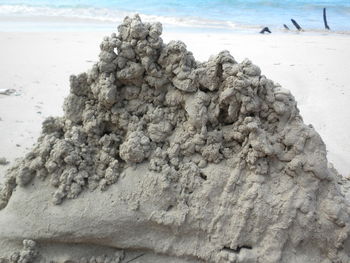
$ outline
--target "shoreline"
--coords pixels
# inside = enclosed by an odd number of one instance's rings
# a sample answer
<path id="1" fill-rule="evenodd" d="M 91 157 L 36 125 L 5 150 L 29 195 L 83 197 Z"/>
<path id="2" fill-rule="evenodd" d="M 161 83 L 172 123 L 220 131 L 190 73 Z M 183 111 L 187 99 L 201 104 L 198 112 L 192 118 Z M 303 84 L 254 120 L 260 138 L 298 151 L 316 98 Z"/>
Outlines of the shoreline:
<path id="1" fill-rule="evenodd" d="M 350 82 L 350 77 L 347 72 L 350 61 L 345 59 L 350 56 L 350 37 L 342 35 L 273 34 L 269 35 L 253 34 L 218 34 L 203 33 L 193 34 L 180 32 L 176 33 L 169 31 L 164 25 L 163 42 L 181 39 L 198 60 L 202 61 L 226 48 L 238 62 L 247 57 L 261 68 L 263 74 L 292 92 L 306 124 L 312 124 L 325 142 L 328 150 L 328 159 L 343 176 L 350 175 L 347 162 L 350 158 L 350 144 L 347 133 L 350 126 L 350 111 L 348 107 L 350 92 L 347 88 Z M 45 117 L 62 115 L 63 98 L 69 93 L 69 75 L 87 71 L 97 59 L 99 52 L 98 47 L 104 36 L 110 33 L 100 32 L 0 32 L 0 40 L 2 44 L 0 70 L 5 77 L 0 79 L 0 88 L 11 88 L 17 90 L 19 95 L 0 95 L 0 128 L 3 132 L 0 141 L 0 157 L 6 157 L 11 163 L 6 166 L 0 166 L 0 175 L 13 164 L 14 158 L 23 157 L 38 137 L 41 129 L 41 123 Z"/>
<path id="2" fill-rule="evenodd" d="M 123 19 L 116 19 L 112 21 L 107 18 L 105 20 L 101 19 L 96 19 L 89 17 L 51 16 L 47 15 L 34 16 L 26 15 L 17 16 L 5 15 L 0 15 L 0 32 L 108 32 L 114 29 L 117 25 L 121 23 Z M 299 31 L 292 25 L 290 25 L 290 30 L 283 29 L 283 23 L 278 27 L 274 25 L 267 25 L 263 24 L 259 25 L 227 24 L 223 20 L 222 22 L 205 24 L 203 20 L 202 23 L 196 24 L 199 21 L 191 21 L 194 23 L 183 23 L 181 19 L 178 21 L 160 21 L 167 30 L 169 32 L 195 33 L 196 34 L 206 33 L 215 34 L 258 34 L 263 27 L 267 26 L 272 30 L 272 34 L 292 34 L 315 35 L 346 35 L 350 36 L 350 30 L 326 30 L 321 27 L 317 29 L 305 27 L 302 26 L 303 30 Z M 159 20 L 157 16 L 146 16 L 145 21 L 151 22 L 155 22 Z"/>

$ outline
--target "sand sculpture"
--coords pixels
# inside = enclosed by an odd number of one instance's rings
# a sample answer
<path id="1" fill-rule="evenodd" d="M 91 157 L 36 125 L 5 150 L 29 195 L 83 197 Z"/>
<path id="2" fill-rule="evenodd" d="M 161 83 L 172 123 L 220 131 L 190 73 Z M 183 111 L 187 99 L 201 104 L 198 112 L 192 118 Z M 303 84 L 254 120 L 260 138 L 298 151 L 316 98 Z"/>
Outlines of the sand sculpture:
<path id="1" fill-rule="evenodd" d="M 49 118 L 43 122 L 42 134 L 33 150 L 9 170 L 0 194 L 0 262 L 239 262 L 323 262 L 350 262 L 349 215 L 349 204 L 344 195 L 343 179 L 327 164 L 325 145 L 313 127 L 304 124 L 291 93 L 260 74 L 260 69 L 248 60 L 238 63 L 226 50 L 203 63 L 197 62 L 181 41 L 172 41 L 166 45 L 161 40 L 162 24 L 144 23 L 136 16 L 125 20 L 118 28 L 119 33 L 105 38 L 101 44 L 100 58 L 90 71 L 70 78 L 70 95 L 65 99 L 63 117 Z"/>

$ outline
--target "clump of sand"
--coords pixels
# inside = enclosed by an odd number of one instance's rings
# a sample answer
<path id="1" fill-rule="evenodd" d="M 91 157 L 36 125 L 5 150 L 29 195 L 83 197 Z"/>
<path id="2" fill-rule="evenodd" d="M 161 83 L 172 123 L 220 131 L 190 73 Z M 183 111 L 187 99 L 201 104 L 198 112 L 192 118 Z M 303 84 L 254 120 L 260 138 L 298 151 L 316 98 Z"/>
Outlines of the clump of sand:
<path id="1" fill-rule="evenodd" d="M 181 41 L 172 41 L 165 45 L 161 39 L 162 27 L 160 23 L 144 23 L 136 16 L 125 20 L 118 28 L 119 33 L 105 38 L 101 44 L 100 59 L 89 72 L 70 77 L 70 94 L 64 101 L 64 116 L 44 120 L 42 134 L 33 150 L 10 169 L 0 195 L 0 254 L 4 257 L 2 262 L 38 262 L 43 259 L 58 262 L 121 262 L 136 251 L 141 251 L 140 262 L 349 262 L 349 205 L 338 183 L 343 181 L 327 164 L 325 145 L 313 127 L 304 124 L 291 93 L 261 75 L 260 69 L 248 60 L 238 63 L 226 50 L 203 63 L 197 62 Z M 36 248 L 26 260 L 18 256 L 24 239 Z M 123 250 L 126 256 L 112 256 Z"/>

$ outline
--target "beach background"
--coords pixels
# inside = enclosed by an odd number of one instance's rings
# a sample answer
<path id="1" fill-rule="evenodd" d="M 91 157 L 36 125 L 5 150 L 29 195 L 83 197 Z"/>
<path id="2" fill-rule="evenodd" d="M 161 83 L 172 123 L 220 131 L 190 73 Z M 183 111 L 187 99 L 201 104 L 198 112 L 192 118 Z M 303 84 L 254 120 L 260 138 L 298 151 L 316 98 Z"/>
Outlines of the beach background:
<path id="1" fill-rule="evenodd" d="M 346 0 L 167 0 L 163 1 L 151 0 L 136 0 L 132 1 L 124 0 L 0 0 L 1 31 L 15 31 L 19 29 L 26 31 L 56 30 L 61 31 L 70 31 L 83 30 L 87 31 L 96 30 L 109 31 L 126 16 L 138 12 L 144 20 L 158 20 L 171 29 L 179 30 L 179 26 L 184 30 L 225 32 L 240 31 L 249 31 L 254 32 L 263 25 L 269 27 L 274 31 L 279 31 L 283 29 L 283 24 L 291 25 L 290 19 L 294 18 L 305 29 L 309 31 L 319 31 L 323 28 L 322 11 L 324 7 L 328 8 L 331 29 L 340 32 L 350 32 L 350 1 Z"/>
<path id="2" fill-rule="evenodd" d="M 305 122 L 314 126 L 325 142 L 328 150 L 328 159 L 343 176 L 350 176 L 350 106 L 350 0 L 342 0 L 186 0 L 159 1 L 151 0 L 122 1 L 112 0 L 0 0 L 0 91 L 8 90 L 8 94 L 0 94 L 0 157 L 5 157 L 10 163 L 6 165 L 0 165 L 0 179 L 16 158 L 24 156 L 36 141 L 40 133 L 41 123 L 46 117 L 62 115 L 62 104 L 69 91 L 69 75 L 87 71 L 97 59 L 99 52 L 99 44 L 104 36 L 117 31 L 117 27 L 126 15 L 140 14 L 143 21 L 159 21 L 163 23 L 163 38 L 165 42 L 172 40 L 182 40 L 199 61 L 203 61 L 223 50 L 229 50 L 238 62 L 248 58 L 262 69 L 262 74 L 292 91 Z M 322 10 L 327 7 L 327 15 L 330 31 L 324 30 Z M 304 28 L 303 32 L 296 31 L 291 22 L 292 17 Z M 263 35 L 258 33 L 265 26 L 269 27 L 273 33 Z M 285 31 L 283 24 L 287 24 L 291 31 Z"/>

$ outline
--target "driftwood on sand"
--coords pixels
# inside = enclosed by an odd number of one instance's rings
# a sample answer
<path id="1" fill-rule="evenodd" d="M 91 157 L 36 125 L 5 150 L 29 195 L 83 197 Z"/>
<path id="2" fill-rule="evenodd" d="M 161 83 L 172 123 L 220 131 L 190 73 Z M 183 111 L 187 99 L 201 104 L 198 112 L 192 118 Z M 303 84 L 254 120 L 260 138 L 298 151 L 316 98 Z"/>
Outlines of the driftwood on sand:
<path id="1" fill-rule="evenodd" d="M 268 27 L 264 27 L 260 32 L 260 34 L 263 34 L 267 32 L 268 33 L 272 33 Z"/>
<path id="2" fill-rule="evenodd" d="M 326 8 L 323 8 L 323 18 L 325 29 L 330 30 L 330 29 L 327 22 L 326 12 Z"/>
<path id="3" fill-rule="evenodd" d="M 302 29 L 300 25 L 293 19 L 291 19 L 291 21 L 295 27 L 296 27 L 298 31 L 302 31 Z"/>

